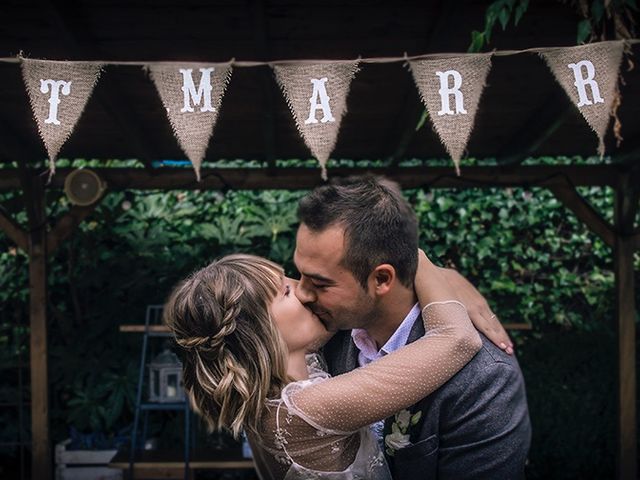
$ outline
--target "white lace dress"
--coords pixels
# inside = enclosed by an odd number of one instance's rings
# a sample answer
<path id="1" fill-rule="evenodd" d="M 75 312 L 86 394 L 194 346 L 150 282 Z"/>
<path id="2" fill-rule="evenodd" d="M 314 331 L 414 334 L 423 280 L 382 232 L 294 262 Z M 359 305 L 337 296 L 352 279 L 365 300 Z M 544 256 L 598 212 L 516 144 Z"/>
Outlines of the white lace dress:
<path id="1" fill-rule="evenodd" d="M 268 410 L 259 436 L 249 435 L 257 470 L 262 480 L 296 480 L 301 479 L 336 480 L 386 480 L 391 478 L 385 458 L 368 426 L 412 405 L 441 386 L 464 366 L 481 347 L 481 340 L 472 325 L 464 306 L 456 301 L 431 303 L 422 310 L 426 333 L 421 339 L 377 361 L 348 373 L 334 377 L 315 367 L 309 368 L 309 379 L 290 383 L 283 390 L 280 398 L 268 401 Z"/>

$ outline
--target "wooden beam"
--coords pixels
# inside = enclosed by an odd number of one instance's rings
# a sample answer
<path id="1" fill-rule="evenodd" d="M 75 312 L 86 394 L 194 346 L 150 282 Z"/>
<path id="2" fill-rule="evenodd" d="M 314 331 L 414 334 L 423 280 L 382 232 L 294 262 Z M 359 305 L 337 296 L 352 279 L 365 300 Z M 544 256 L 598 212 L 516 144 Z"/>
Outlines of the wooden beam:
<path id="1" fill-rule="evenodd" d="M 271 170 L 276 168 L 275 159 L 276 144 L 275 129 L 275 102 L 273 89 L 274 85 L 273 71 L 267 66 L 260 67 L 259 78 L 263 100 L 263 106 L 261 112 L 263 127 L 264 151 L 266 160 Z M 255 48 L 255 53 L 258 60 L 265 61 L 269 60 L 270 56 L 268 37 L 268 32 L 267 17 L 265 13 L 265 0 L 250 0 L 253 23 L 253 28 Z"/>
<path id="2" fill-rule="evenodd" d="M 0 109 L 0 127 L 3 132 L 0 142 L 0 152 L 8 162 L 14 161 L 26 163 L 27 160 L 41 160 L 45 159 L 47 155 L 44 148 L 44 144 L 38 139 L 31 138 L 27 138 L 24 130 L 17 128 L 15 119 L 10 118 L 7 111 Z"/>
<path id="3" fill-rule="evenodd" d="M 622 144 L 626 151 L 619 153 L 615 153 L 611 155 L 613 161 L 622 164 L 629 166 L 632 165 L 637 165 L 640 161 L 640 140 L 636 138 L 626 139 Z"/>
<path id="4" fill-rule="evenodd" d="M 613 227 L 580 195 L 573 186 L 568 183 L 564 185 L 554 185 L 549 188 L 558 200 L 562 202 L 564 206 L 571 210 L 591 231 L 597 235 L 608 245 L 613 248 L 615 245 L 615 240 L 616 236 Z"/>
<path id="5" fill-rule="evenodd" d="M 103 75 L 95 92 L 100 104 L 120 128 L 120 130 L 130 143 L 131 150 L 131 156 L 143 162 L 147 168 L 151 168 L 151 160 L 160 158 L 153 150 L 153 141 L 143 131 L 141 127 L 144 123 L 131 107 L 124 90 L 118 84 L 113 75 Z M 54 24 L 60 40 L 65 44 L 67 55 L 75 56 L 81 59 L 87 59 L 103 57 L 100 52 L 91 47 L 91 39 L 85 31 L 83 35 L 78 34 L 82 26 L 77 23 L 72 24 L 68 19 L 71 15 L 65 15 L 66 12 L 60 2 L 56 4 L 51 0 L 39 0 L 40 8 L 46 15 L 46 20 Z M 79 12 L 74 3 L 74 13 L 77 17 Z"/>
<path id="6" fill-rule="evenodd" d="M 618 339 L 618 362 L 619 366 L 618 385 L 618 446 L 617 479 L 622 480 L 637 479 L 637 432 L 636 391 L 636 315 L 634 275 L 634 238 L 626 235 L 633 230 L 633 217 L 629 211 L 638 208 L 630 202 L 628 197 L 633 194 L 627 174 L 621 178 L 620 185 L 616 190 L 615 209 L 615 220 L 617 229 L 620 233 L 617 237 L 614 252 Z"/>
<path id="7" fill-rule="evenodd" d="M 537 151 L 541 145 L 557 131 L 574 113 L 574 106 L 566 107 L 565 93 L 557 89 L 552 94 L 524 123 L 522 127 L 512 136 L 510 141 L 496 155 L 501 158 L 501 164 L 508 165 L 518 165 Z"/>
<path id="8" fill-rule="evenodd" d="M 86 217 L 93 212 L 100 203 L 102 198 L 93 204 L 88 206 L 74 206 L 63 216 L 57 221 L 53 229 L 48 233 L 47 240 L 47 245 L 48 253 L 50 254 L 57 250 L 61 243 L 68 238 Z"/>
<path id="9" fill-rule="evenodd" d="M 416 97 L 416 87 L 411 74 L 407 74 L 404 83 L 400 88 L 406 91 L 404 101 L 398 117 L 398 128 L 393 130 L 390 140 L 391 147 L 386 148 L 390 153 L 386 160 L 387 167 L 393 167 L 404 158 L 405 153 L 416 133 L 418 124 L 422 116 L 426 111 L 420 99 Z M 445 47 L 443 39 L 447 38 L 445 31 L 454 8 L 457 8 L 455 2 L 440 0 L 438 8 L 437 20 L 432 23 L 432 27 L 425 37 L 424 51 L 438 51 Z"/>
<path id="10" fill-rule="evenodd" d="M 360 168 L 329 168 L 329 177 L 340 177 L 369 173 L 384 175 L 396 181 L 404 188 L 446 188 L 547 187 L 555 185 L 565 186 L 567 178 L 575 186 L 614 186 L 618 184 L 619 168 L 615 165 L 554 166 L 541 165 L 510 168 L 497 166 L 485 167 L 466 167 L 458 177 L 452 167 L 406 167 L 391 169 L 380 167 L 366 169 Z M 158 169 L 93 168 L 107 183 L 110 190 L 136 189 L 145 190 L 206 190 L 239 189 L 255 190 L 268 189 L 286 189 L 295 190 L 310 189 L 323 183 L 318 168 L 277 168 L 274 173 L 265 168 L 240 168 L 202 169 L 202 182 L 197 182 L 192 169 L 167 167 Z M 19 176 L 16 170 L 4 169 L 0 181 L 0 192 L 20 188 Z M 58 168 L 47 188 L 62 188 L 66 176 L 72 169 Z"/>
<path id="11" fill-rule="evenodd" d="M 44 187 L 41 177 L 32 177 L 27 200 L 32 205 L 26 210 L 30 212 L 29 253 L 30 331 L 31 410 L 32 432 L 32 478 L 42 480 L 51 480 L 52 463 L 49 426 L 47 326 L 46 305 L 47 276 L 46 269 L 47 258 L 46 239 L 46 217 L 44 193 Z"/>
<path id="12" fill-rule="evenodd" d="M 620 204 L 618 207 L 618 220 L 619 232 L 623 235 L 632 235 L 634 231 L 635 220 L 640 206 L 640 184 L 638 183 L 639 177 L 637 173 L 638 168 L 620 175 L 620 182 L 617 190 L 621 193 L 618 200 Z"/>
<path id="13" fill-rule="evenodd" d="M 28 253 L 29 249 L 29 244 L 27 234 L 24 230 L 4 209 L 0 208 L 0 228 L 19 248 Z"/>

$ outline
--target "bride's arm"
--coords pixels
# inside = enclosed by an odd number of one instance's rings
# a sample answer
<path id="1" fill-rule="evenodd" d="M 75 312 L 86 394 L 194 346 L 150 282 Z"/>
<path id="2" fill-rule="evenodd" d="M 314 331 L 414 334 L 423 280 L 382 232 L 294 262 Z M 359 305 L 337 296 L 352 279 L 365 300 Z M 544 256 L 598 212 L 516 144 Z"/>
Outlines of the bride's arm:
<path id="1" fill-rule="evenodd" d="M 508 354 L 513 354 L 513 344 L 504 328 L 497 317 L 492 311 L 486 299 L 468 280 L 455 270 L 446 268 L 439 268 L 439 272 L 443 275 L 451 288 L 458 298 L 466 307 L 470 318 L 475 327 L 497 346 Z"/>
<path id="2" fill-rule="evenodd" d="M 481 349 L 481 340 L 470 321 L 465 307 L 457 301 L 447 282 L 443 281 L 439 271 L 421 251 L 416 281 L 420 305 L 426 305 L 422 313 L 426 335 L 415 342 L 364 367 L 296 391 L 285 399 L 287 405 L 314 427 L 339 432 L 349 432 L 387 417 L 402 409 L 410 406 L 439 388 L 462 368 Z"/>

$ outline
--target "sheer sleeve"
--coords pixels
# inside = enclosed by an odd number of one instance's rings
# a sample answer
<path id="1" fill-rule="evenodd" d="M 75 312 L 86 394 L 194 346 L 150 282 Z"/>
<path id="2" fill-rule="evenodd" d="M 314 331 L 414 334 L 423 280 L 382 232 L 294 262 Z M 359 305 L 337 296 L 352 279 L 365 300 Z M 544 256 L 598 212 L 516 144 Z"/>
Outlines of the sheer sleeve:
<path id="1" fill-rule="evenodd" d="M 292 412 L 318 431 L 336 435 L 343 435 L 351 433 L 362 427 L 385 418 L 402 409 L 407 408 L 440 387 L 461 369 L 475 355 L 482 345 L 480 337 L 472 325 L 465 307 L 457 301 L 432 302 L 421 311 L 427 334 L 415 342 L 366 366 L 336 377 L 302 386 L 298 383 L 290 384 L 283 392 L 282 398 L 288 410 Z"/>

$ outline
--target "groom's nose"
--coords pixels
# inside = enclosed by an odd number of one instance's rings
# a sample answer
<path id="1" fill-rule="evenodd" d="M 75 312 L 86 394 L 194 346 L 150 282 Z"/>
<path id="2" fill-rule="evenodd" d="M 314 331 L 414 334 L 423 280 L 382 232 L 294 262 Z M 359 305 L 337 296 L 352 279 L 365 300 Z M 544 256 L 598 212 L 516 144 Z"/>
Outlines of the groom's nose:
<path id="1" fill-rule="evenodd" d="M 298 282 L 295 289 L 295 294 L 299 301 L 303 304 L 307 304 L 315 302 L 317 298 L 313 287 L 307 279 L 303 276 Z"/>

